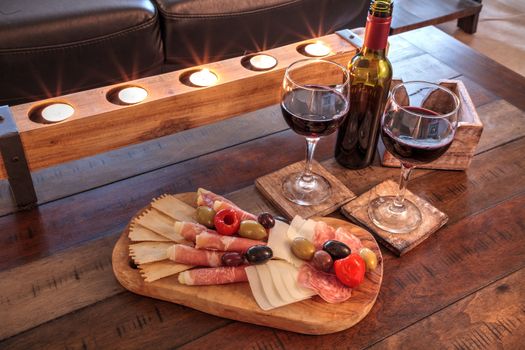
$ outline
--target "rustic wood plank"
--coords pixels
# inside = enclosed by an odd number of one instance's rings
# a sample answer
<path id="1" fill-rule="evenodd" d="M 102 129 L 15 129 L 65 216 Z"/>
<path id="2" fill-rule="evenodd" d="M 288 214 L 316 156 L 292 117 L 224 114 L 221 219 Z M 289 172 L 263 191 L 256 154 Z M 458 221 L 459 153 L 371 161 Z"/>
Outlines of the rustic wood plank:
<path id="1" fill-rule="evenodd" d="M 404 330 L 374 345 L 370 349 L 388 349 L 406 347 L 417 349 L 424 348 L 431 344 L 436 347 L 462 349 L 469 349 L 473 348 L 482 349 L 499 348 L 517 349 L 523 346 L 523 339 L 525 339 L 525 330 L 523 326 L 525 319 L 525 309 L 523 303 L 525 299 L 525 269 L 522 269 L 492 284 L 411 326 Z"/>
<path id="2" fill-rule="evenodd" d="M 452 40 L 448 35 L 434 27 L 426 27 L 417 30 L 408 32 L 401 34 L 404 39 L 433 56 L 440 61 L 454 68 L 458 72 L 519 108 L 525 111 L 525 101 L 522 88 L 515 88 L 525 86 L 525 78 L 517 73 L 505 67 L 456 40 Z"/>
<path id="3" fill-rule="evenodd" d="M 278 104 L 266 108 L 224 121 L 193 129 L 110 152 L 93 157 L 79 160 L 34 172 L 33 179 L 40 204 L 75 193 L 84 191 L 129 177 L 166 166 L 270 134 L 289 128 L 283 118 Z M 16 204 L 13 202 L 8 182 L 1 179 L 0 184 L 0 216 L 16 210 Z"/>
<path id="4" fill-rule="evenodd" d="M 285 69 L 293 62 L 305 58 L 296 48 L 303 43 L 295 43 L 267 51 L 278 60 L 277 66 L 271 70 L 260 72 L 244 69 L 239 63 L 239 57 L 211 63 L 205 66 L 217 74 L 219 80 L 215 85 L 204 88 L 189 87 L 180 82 L 187 70 L 176 71 L 136 80 L 122 85 L 136 84 L 145 88 L 149 94 L 145 101 L 135 105 L 125 106 L 113 104 L 106 100 L 106 95 L 119 85 L 109 86 L 72 94 L 53 99 L 13 106 L 11 109 L 19 131 L 30 169 L 32 171 L 100 153 L 226 119 L 278 103 L 280 99 L 280 88 Z M 51 124 L 36 123 L 28 118 L 32 111 L 44 104 L 55 100 L 66 101 L 75 108 L 75 114 L 64 122 Z M 331 48 L 330 54 L 325 57 L 345 65 L 355 53 L 355 48 L 335 33 L 319 38 Z M 6 174 L 0 172 L 0 178 L 5 178 Z M 322 70 L 315 74 L 323 75 Z"/>
<path id="5" fill-rule="evenodd" d="M 112 248 L 116 241 L 115 235 L 100 239 L 67 252 L 62 252 L 10 270 L 0 272 L 0 319 L 9 321 L 0 328 L 0 339 L 6 338 L 78 309 L 105 299 L 115 294 L 121 293 L 123 289 L 116 280 L 112 272 L 111 255 Z"/>

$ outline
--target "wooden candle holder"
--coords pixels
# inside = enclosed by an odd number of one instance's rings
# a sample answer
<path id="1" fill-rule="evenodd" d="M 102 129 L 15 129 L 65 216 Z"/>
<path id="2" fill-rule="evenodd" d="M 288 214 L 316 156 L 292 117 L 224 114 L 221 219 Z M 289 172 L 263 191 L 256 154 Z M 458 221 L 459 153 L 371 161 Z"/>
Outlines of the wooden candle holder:
<path id="1" fill-rule="evenodd" d="M 20 138 L 29 171 L 33 171 L 168 135 L 188 129 L 206 125 L 279 103 L 282 80 L 286 68 L 293 62 L 307 57 L 299 52 L 298 48 L 315 40 L 307 40 L 263 52 L 278 60 L 275 66 L 265 71 L 247 69 L 239 57 L 168 73 L 31 103 L 0 109 L 0 140 L 6 124 L 1 120 L 8 119 Z M 323 57 L 345 65 L 355 53 L 355 47 L 338 35 L 332 34 L 315 39 L 324 43 L 331 49 L 330 53 Z M 74 114 L 65 121 L 54 123 L 44 123 L 42 119 L 33 117 L 45 106 L 57 102 L 67 103 L 74 108 Z M 114 99 L 115 91 L 127 86 L 137 86 L 146 89 L 149 95 L 143 102 L 132 104 L 116 103 Z M 184 77 L 190 72 L 205 67 L 218 76 L 218 82 L 208 87 L 198 87 L 185 83 Z M 13 173 L 13 164 L 0 162 L 0 180 L 9 176 L 12 187 L 17 180 Z M 319 71 L 319 77 L 324 73 Z"/>
<path id="2" fill-rule="evenodd" d="M 418 165 L 418 168 L 454 170 L 466 170 L 469 166 L 474 154 L 482 133 L 483 125 L 477 113 L 473 103 L 462 81 L 458 80 L 441 80 L 439 84 L 452 90 L 460 98 L 460 107 L 458 113 L 458 124 L 455 137 L 449 149 L 438 159 L 430 163 Z M 378 147 L 380 153 L 382 165 L 390 167 L 400 167 L 400 162 L 389 152 L 385 148 L 380 140 Z M 403 81 L 398 80 L 392 80 L 392 88 Z"/>

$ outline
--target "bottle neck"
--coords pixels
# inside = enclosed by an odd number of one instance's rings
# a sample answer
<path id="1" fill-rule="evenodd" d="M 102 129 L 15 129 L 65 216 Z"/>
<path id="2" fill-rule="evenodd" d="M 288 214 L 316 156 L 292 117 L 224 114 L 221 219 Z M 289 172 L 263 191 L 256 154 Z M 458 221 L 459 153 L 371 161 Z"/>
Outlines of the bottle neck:
<path id="1" fill-rule="evenodd" d="M 379 53 L 384 53 L 387 45 L 387 42 L 390 29 L 391 20 L 391 16 L 382 18 L 374 16 L 369 14 L 367 19 L 363 48 L 363 52 L 369 52 L 371 51 Z"/>

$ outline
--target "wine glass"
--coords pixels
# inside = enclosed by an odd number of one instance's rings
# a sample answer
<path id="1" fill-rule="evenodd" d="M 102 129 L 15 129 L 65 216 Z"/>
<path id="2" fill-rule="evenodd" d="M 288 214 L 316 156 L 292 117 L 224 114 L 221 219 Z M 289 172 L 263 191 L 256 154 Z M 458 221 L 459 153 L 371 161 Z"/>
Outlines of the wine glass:
<path id="1" fill-rule="evenodd" d="M 349 73 L 344 67 L 334 62 L 320 59 L 304 59 L 293 63 L 286 70 L 283 82 L 281 100 L 281 110 L 286 122 L 297 134 L 305 136 L 307 145 L 306 164 L 303 171 L 290 174 L 283 180 L 282 189 L 285 197 L 292 202 L 302 205 L 315 205 L 321 203 L 331 195 L 331 184 L 322 176 L 312 171 L 312 161 L 316 145 L 320 138 L 331 134 L 335 132 L 344 119 L 349 109 Z"/>
<path id="2" fill-rule="evenodd" d="M 415 230 L 420 224 L 422 219 L 420 211 L 415 204 L 404 198 L 407 183 L 412 169 L 419 164 L 424 164 L 434 161 L 447 151 L 453 140 L 457 124 L 457 114 L 460 103 L 458 97 L 450 90 L 445 87 L 432 83 L 420 81 L 413 81 L 400 84 L 393 88 L 389 97 L 381 123 L 381 137 L 386 149 L 396 157 L 401 163 L 401 173 L 398 196 L 388 196 L 378 197 L 369 203 L 368 212 L 370 218 L 377 227 L 392 233 L 405 233 Z"/>

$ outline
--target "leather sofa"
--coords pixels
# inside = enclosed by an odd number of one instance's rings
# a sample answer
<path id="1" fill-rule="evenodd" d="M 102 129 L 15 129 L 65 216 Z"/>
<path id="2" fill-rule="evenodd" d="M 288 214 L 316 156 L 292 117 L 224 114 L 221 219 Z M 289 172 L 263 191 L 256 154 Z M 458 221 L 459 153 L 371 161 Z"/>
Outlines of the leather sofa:
<path id="1" fill-rule="evenodd" d="M 0 104 L 12 105 L 130 80 L 159 73 L 228 58 L 287 44 L 292 42 L 327 34 L 344 27 L 364 26 L 369 0 L 97 0 L 81 1 L 59 0 L 2 0 L 0 4 Z"/>

